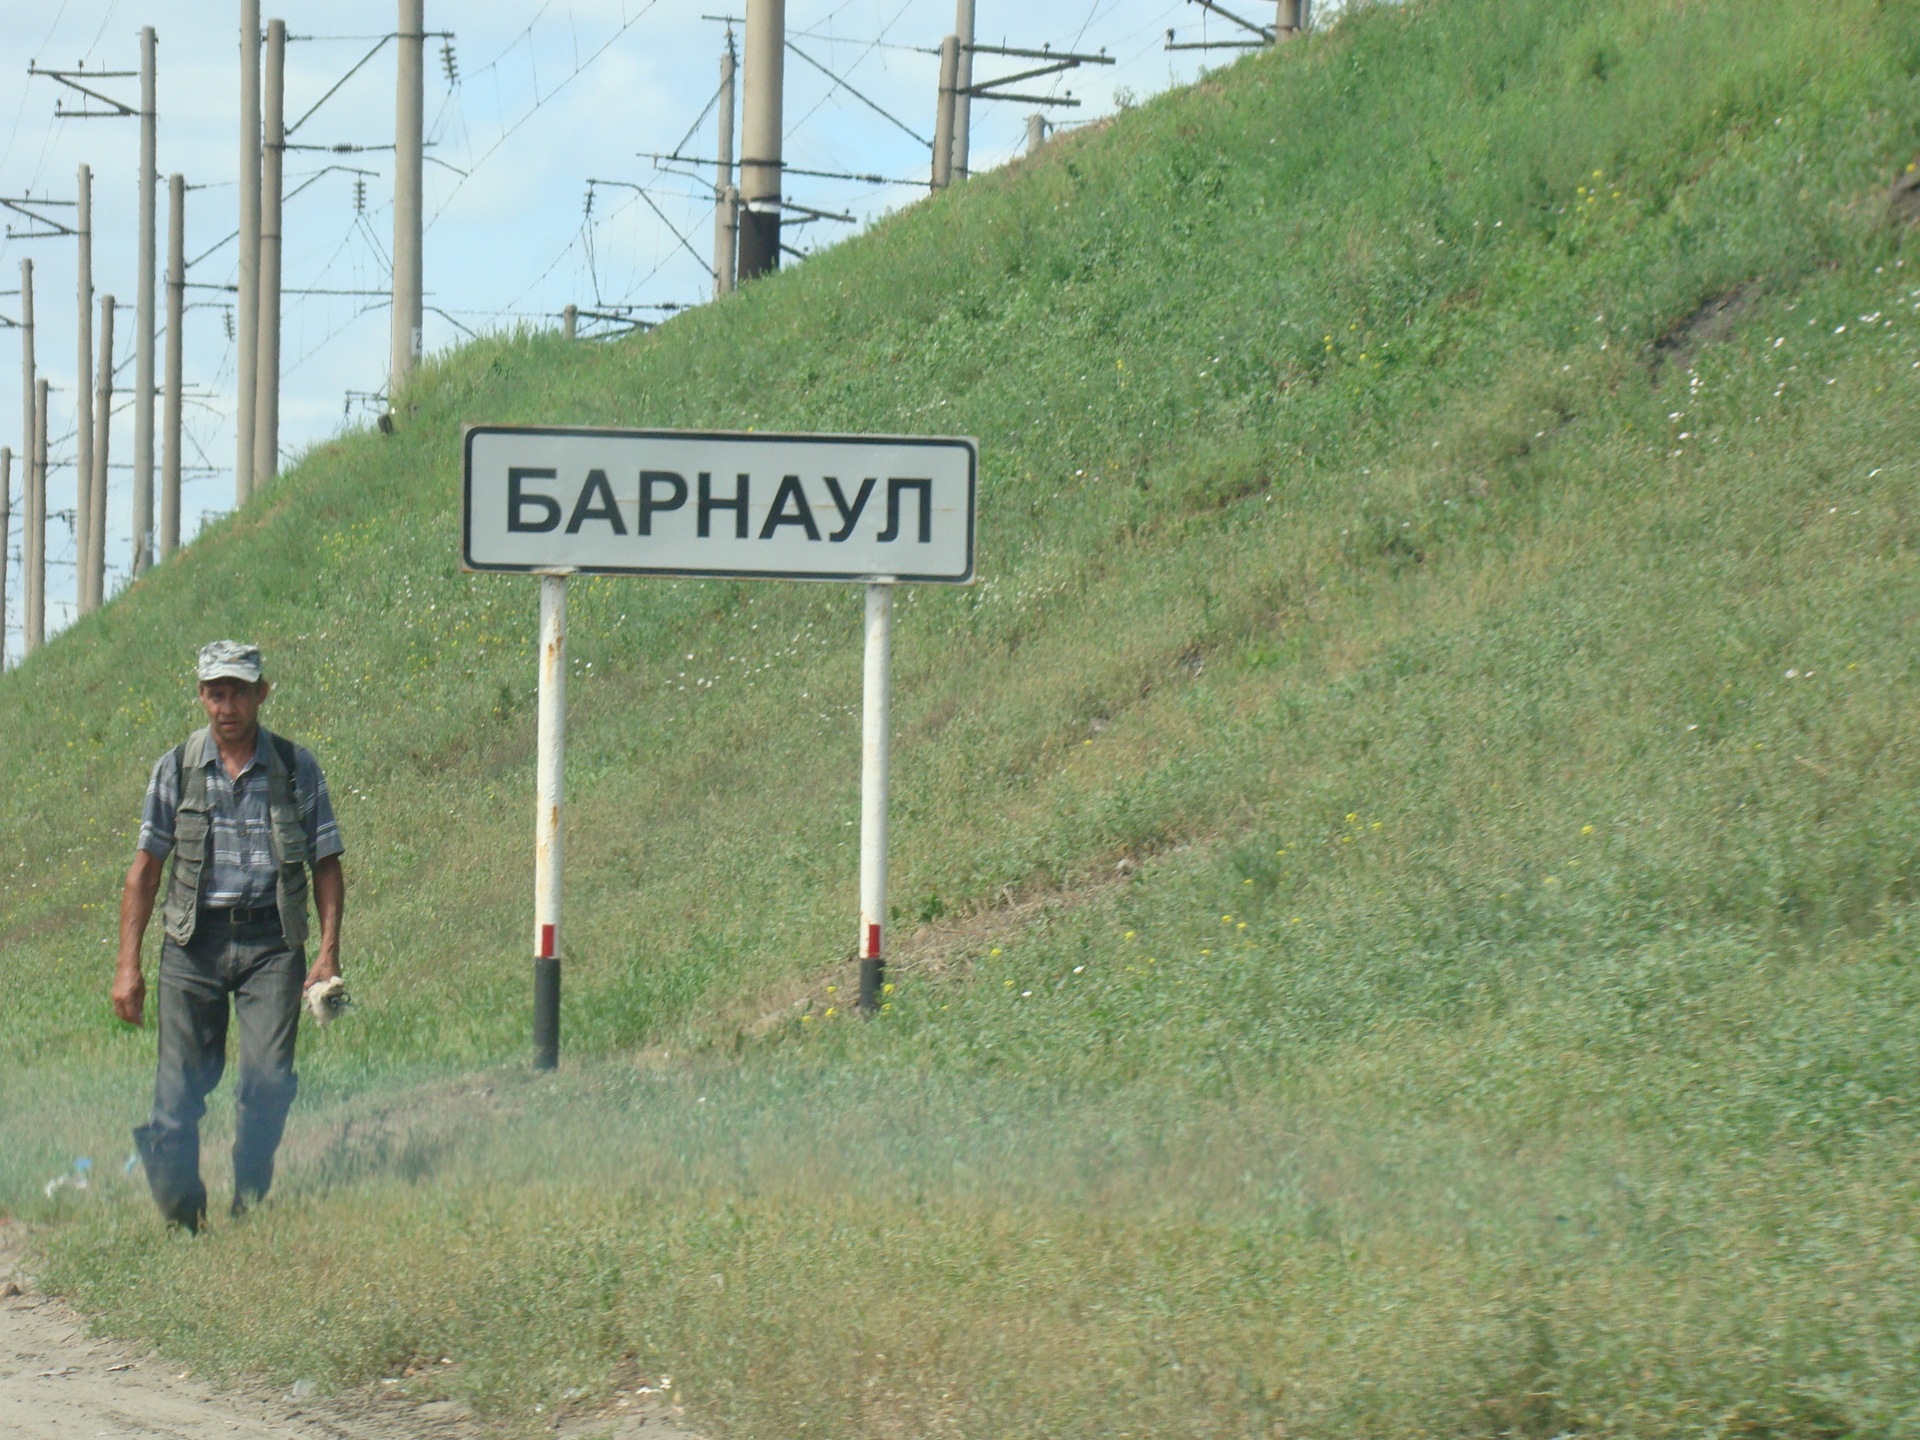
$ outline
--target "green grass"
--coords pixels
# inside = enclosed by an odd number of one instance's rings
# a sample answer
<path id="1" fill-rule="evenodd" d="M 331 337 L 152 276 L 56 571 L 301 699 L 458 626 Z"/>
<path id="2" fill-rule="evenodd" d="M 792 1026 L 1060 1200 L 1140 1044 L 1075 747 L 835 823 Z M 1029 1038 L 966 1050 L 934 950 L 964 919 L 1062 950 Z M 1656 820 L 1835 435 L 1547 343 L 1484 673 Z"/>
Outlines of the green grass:
<path id="1" fill-rule="evenodd" d="M 123 1331 L 209 1371 L 458 1395 L 518 1426 L 666 1375 L 713 1435 L 1914 1435 L 1920 1432 L 1920 1153 L 1915 1150 L 1920 657 L 1920 245 L 1886 222 L 1886 182 L 1920 152 L 1920 15 L 1901 5 L 1456 0 L 1374 11 L 1131 111 L 638 341 L 604 349 L 522 334 L 435 361 L 404 396 L 398 433 L 329 444 L 181 557 L 0 682 L 2 1206 L 39 1221 L 50 1276 Z M 594 580 L 574 585 L 565 1071 L 526 1076 L 534 587 L 456 572 L 458 426 L 529 421 L 968 433 L 982 440 L 981 584 L 903 594 L 895 640 L 895 994 L 872 1024 L 844 1015 L 855 871 L 859 596 L 842 587 Z M 308 1041 L 283 1182 L 267 1212 L 192 1246 L 167 1241 L 117 1161 L 144 1102 L 152 1043 L 107 1016 L 114 900 L 149 762 L 192 724 L 187 662 L 203 638 L 257 638 L 280 684 L 268 717 L 326 760 L 349 841 L 351 1020 Z M 80 1152 L 107 1173 L 92 1191 L 43 1200 L 40 1185 Z"/>

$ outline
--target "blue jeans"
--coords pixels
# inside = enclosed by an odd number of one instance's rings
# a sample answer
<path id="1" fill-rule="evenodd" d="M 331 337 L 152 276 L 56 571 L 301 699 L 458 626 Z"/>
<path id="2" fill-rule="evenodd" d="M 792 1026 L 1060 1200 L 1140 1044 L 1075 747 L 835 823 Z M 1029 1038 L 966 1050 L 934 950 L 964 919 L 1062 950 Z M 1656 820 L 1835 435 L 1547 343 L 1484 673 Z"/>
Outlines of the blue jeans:
<path id="1" fill-rule="evenodd" d="M 202 912 L 188 945 L 164 941 L 158 977 L 158 1067 L 151 1119 L 133 1132 L 156 1203 L 168 1221 L 196 1231 L 205 1220 L 208 1195 L 201 1177 L 199 1128 L 208 1095 L 220 1082 L 226 1063 L 229 1004 L 239 1023 L 240 1051 L 233 1159 L 235 1212 L 265 1196 L 272 1182 L 275 1156 L 297 1088 L 294 1057 L 305 965 L 303 949 L 287 947 L 276 918 L 253 924 L 231 926 L 221 912 Z"/>

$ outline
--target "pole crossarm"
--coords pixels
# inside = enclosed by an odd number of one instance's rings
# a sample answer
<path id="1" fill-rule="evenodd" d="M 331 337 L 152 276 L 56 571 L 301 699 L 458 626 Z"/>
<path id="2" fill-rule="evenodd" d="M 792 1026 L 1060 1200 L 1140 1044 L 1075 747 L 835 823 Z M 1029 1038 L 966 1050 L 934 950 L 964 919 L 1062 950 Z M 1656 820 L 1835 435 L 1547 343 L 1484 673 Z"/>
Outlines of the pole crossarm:
<path id="1" fill-rule="evenodd" d="M 382 36 L 366 54 L 358 61 L 305 112 L 295 121 L 285 128 L 284 135 L 290 137 L 390 42 L 398 38 L 397 33 Z"/>
<path id="2" fill-rule="evenodd" d="M 58 98 L 55 104 L 55 116 L 62 118 L 119 118 L 138 117 L 141 113 L 137 107 L 131 106 L 80 83 L 76 75 L 96 80 L 109 79 L 138 78 L 139 72 L 68 71 L 46 69 L 30 63 L 28 72 L 30 77 L 37 76 L 51 79 L 110 108 L 106 111 L 62 110 Z"/>
<path id="3" fill-rule="evenodd" d="M 1081 102 L 1069 96 L 1047 96 L 1008 92 L 1000 88 L 1025 81 L 1064 73 L 1085 64 L 1114 65 L 1115 58 L 1102 52 L 1096 54 L 1056 51 L 1047 46 L 1040 49 L 975 43 L 965 47 L 970 54 L 986 54 L 1004 57 L 1043 60 L 1045 64 L 1011 74 L 977 82 L 957 89 L 956 94 L 976 99 L 1078 108 Z"/>
<path id="4" fill-rule="evenodd" d="M 844 89 L 855 98 L 921 144 L 931 149 L 933 142 L 921 136 L 912 128 L 855 88 L 850 83 L 801 49 L 789 39 L 784 43 L 787 49 L 833 81 L 837 87 Z"/>
<path id="5" fill-rule="evenodd" d="M 331 36 L 320 34 L 301 34 L 289 33 L 286 37 L 287 43 L 332 43 L 363 42 L 369 40 L 390 40 L 397 37 L 391 33 L 383 37 L 367 34 L 341 35 Z M 448 41 L 458 38 L 455 31 L 426 31 L 420 32 L 426 38 L 438 38 Z"/>
<path id="6" fill-rule="evenodd" d="M 429 305 L 424 308 L 446 320 L 471 338 L 478 339 L 478 333 L 441 307 Z"/>
<path id="7" fill-rule="evenodd" d="M 1177 51 L 1228 49 L 1261 49 L 1268 48 L 1269 41 L 1223 41 L 1177 42 L 1173 39 L 1173 31 L 1169 30 L 1164 50 L 1169 52 Z"/>
<path id="8" fill-rule="evenodd" d="M 1272 28 L 1260 25 L 1245 19 L 1228 10 L 1216 0 L 1189 0 L 1189 3 L 1199 4 L 1203 9 L 1218 15 L 1244 30 L 1259 37 L 1264 43 L 1273 43 L 1276 37 Z"/>
<path id="9" fill-rule="evenodd" d="M 185 262 L 185 268 L 190 269 L 207 259 L 213 254 L 239 238 L 238 230 L 230 233 L 196 257 Z"/>
<path id="10" fill-rule="evenodd" d="M 980 82 L 970 86 L 961 88 L 955 92 L 976 98 L 997 98 L 991 92 L 991 88 L 1066 72 L 1078 67 L 1069 61 L 1063 61 Z"/>
<path id="11" fill-rule="evenodd" d="M 655 202 L 646 188 L 636 183 L 590 178 L 586 181 L 590 190 L 595 186 L 605 186 L 631 189 L 641 198 L 675 237 L 678 242 L 705 269 L 708 263 L 694 248 L 688 238 L 682 234 Z"/>
<path id="12" fill-rule="evenodd" d="M 783 198 L 778 204 L 781 210 L 799 214 L 810 219 L 832 220 L 843 223 L 858 224 L 857 217 L 850 214 L 821 211 Z"/>
<path id="13" fill-rule="evenodd" d="M 782 164 L 783 174 L 807 177 L 845 180 L 873 184 L 922 184 L 920 180 L 906 180 L 878 175 L 847 172 L 832 172 L 800 168 Z M 637 156 L 657 162 L 676 163 L 709 167 L 720 163 L 713 159 L 655 152 L 636 152 Z"/>
<path id="14" fill-rule="evenodd" d="M 50 207 L 73 208 L 77 202 L 35 198 L 29 196 L 17 197 L 0 197 L 0 207 L 10 210 L 47 228 L 39 231 L 16 231 L 10 223 L 6 230 L 6 238 L 23 240 L 45 238 L 71 237 L 78 233 L 76 229 L 53 217 L 40 213 L 33 207 Z"/>
<path id="15" fill-rule="evenodd" d="M 347 165 L 334 164 L 326 166 L 306 177 L 300 184 L 286 194 L 285 199 L 291 200 L 329 173 L 346 173 L 364 177 L 376 177 L 380 172 Z"/>
<path id="16" fill-rule="evenodd" d="M 297 295 L 338 296 L 373 298 L 389 298 L 390 291 L 348 288 L 306 287 L 283 287 L 283 293 Z M 239 290 L 236 284 L 224 283 L 185 281 L 181 283 L 184 289 L 211 291 L 232 294 Z"/>
<path id="17" fill-rule="evenodd" d="M 978 88 L 973 88 L 965 92 L 973 97 L 985 100 L 1010 101 L 1038 105 L 1047 105 L 1078 109 L 1082 103 L 1077 98 L 1016 93 L 998 93 Z"/>
<path id="18" fill-rule="evenodd" d="M 594 307 L 574 307 L 577 315 L 584 318 L 617 319 L 629 318 L 634 311 L 655 310 L 665 312 L 676 312 L 700 308 L 704 302 L 626 302 L 596 301 Z"/>
<path id="19" fill-rule="evenodd" d="M 1112 65 L 1116 63 L 1116 59 L 1103 51 L 1096 53 L 1083 53 L 1055 51 L 1050 48 L 1035 49 L 979 44 L 975 44 L 965 47 L 973 54 L 991 54 L 1011 58 L 1025 58 L 1063 61 L 1075 64 L 1095 64 Z"/>
<path id="20" fill-rule="evenodd" d="M 626 327 L 626 331 L 638 330 L 645 331 L 653 328 L 660 322 L 634 314 L 636 310 L 649 309 L 668 313 L 697 308 L 694 304 L 662 303 L 635 305 L 610 305 L 602 308 L 590 309 L 576 307 L 575 314 L 577 320 Z M 604 334 L 581 338 L 612 338 Z"/>

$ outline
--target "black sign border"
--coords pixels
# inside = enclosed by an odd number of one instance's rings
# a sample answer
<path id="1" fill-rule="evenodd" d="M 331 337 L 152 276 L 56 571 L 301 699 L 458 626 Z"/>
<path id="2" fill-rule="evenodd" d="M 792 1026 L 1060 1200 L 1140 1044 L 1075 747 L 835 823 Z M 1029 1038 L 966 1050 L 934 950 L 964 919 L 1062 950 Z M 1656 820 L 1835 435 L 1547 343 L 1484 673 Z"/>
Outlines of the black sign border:
<path id="1" fill-rule="evenodd" d="M 461 565 L 464 572 L 480 574 L 537 574 L 561 572 L 583 575 L 641 575 L 667 578 L 902 583 L 969 585 L 977 579 L 976 553 L 979 447 L 974 437 L 794 432 L 736 431 L 469 423 L 462 428 Z M 798 572 L 715 570 L 639 566 L 621 567 L 563 567 L 475 562 L 472 557 L 472 445 L 477 436 L 496 434 L 643 439 L 691 439 L 769 443 L 797 442 L 857 445 L 964 446 L 968 456 L 966 567 L 964 575 L 874 575 L 870 572 Z"/>

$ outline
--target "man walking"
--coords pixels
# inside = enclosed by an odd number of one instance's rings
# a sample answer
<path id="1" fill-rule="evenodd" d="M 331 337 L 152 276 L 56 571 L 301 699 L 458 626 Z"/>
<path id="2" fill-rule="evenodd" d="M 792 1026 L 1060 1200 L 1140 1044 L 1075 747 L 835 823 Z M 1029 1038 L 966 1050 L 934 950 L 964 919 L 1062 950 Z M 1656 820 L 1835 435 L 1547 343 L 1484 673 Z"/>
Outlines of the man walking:
<path id="1" fill-rule="evenodd" d="M 230 996 L 240 1034 L 231 1213 L 240 1215 L 270 1189 L 275 1155 L 297 1087 L 294 1045 L 303 989 L 336 977 L 344 888 L 341 839 L 323 774 L 312 753 L 258 725 L 259 710 L 269 691 L 257 646 L 218 640 L 199 651 L 198 696 L 210 724 L 161 757 L 151 773 L 136 853 L 123 890 L 117 970 L 111 993 L 114 1011 L 125 1023 L 142 1025 L 146 990 L 140 952 L 168 853 L 173 854 L 158 980 L 158 1069 L 151 1119 L 133 1133 L 155 1199 L 168 1222 L 196 1233 L 205 1223 L 208 1195 L 200 1174 L 199 1122 L 225 1067 Z M 308 870 L 321 933 L 318 957 L 306 970 Z"/>

